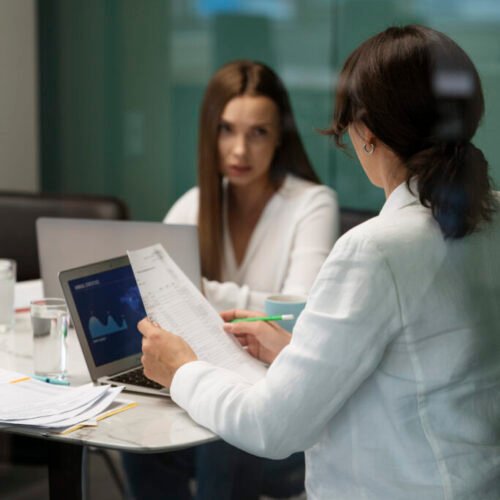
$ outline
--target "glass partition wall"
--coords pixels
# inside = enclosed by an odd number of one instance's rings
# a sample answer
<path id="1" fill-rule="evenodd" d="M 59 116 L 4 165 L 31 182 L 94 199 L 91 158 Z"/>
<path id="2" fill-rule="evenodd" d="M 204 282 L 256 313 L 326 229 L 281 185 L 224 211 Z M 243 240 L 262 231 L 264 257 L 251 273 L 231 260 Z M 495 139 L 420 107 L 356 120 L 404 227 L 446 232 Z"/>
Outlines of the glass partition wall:
<path id="1" fill-rule="evenodd" d="M 85 192 L 117 195 L 127 202 L 135 219 L 160 220 L 177 197 L 196 183 L 196 159 L 199 105 L 206 84 L 212 73 L 223 63 L 236 58 L 257 59 L 271 65 L 282 77 L 290 91 L 292 103 L 307 150 L 322 180 L 338 191 L 341 206 L 378 210 L 383 202 L 383 193 L 369 184 L 355 158 L 338 151 L 316 131 L 329 125 L 336 77 L 346 56 L 364 39 L 391 24 L 422 23 L 451 35 L 470 55 L 480 71 L 486 98 L 486 116 L 475 141 L 484 151 L 491 164 L 493 178 L 500 182 L 500 158 L 495 143 L 500 120 L 500 4 L 495 0 L 307 0 L 147 0 L 39 0 L 39 20 L 42 183 L 45 190 L 56 192 Z"/>

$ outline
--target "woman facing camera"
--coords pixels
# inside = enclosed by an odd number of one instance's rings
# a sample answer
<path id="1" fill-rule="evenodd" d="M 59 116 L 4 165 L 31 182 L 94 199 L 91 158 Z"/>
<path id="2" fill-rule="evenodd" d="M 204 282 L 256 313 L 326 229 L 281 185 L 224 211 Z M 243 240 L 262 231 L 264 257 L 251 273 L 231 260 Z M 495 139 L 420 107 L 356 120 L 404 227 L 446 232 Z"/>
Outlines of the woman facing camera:
<path id="1" fill-rule="evenodd" d="M 446 35 L 423 26 L 392 27 L 364 42 L 347 60 L 339 77 L 333 125 L 328 132 L 340 146 L 348 133 L 362 167 L 370 181 L 385 192 L 386 201 L 379 215 L 340 237 L 321 270 L 292 336 L 273 323 L 228 323 L 226 329 L 247 344 L 249 352 L 272 363 L 264 379 L 251 385 L 236 374 L 197 359 L 187 342 L 144 319 L 138 326 L 143 334 L 143 362 L 147 376 L 170 388 L 171 396 L 193 419 L 234 445 L 261 456 L 281 458 L 299 450 L 306 450 L 308 499 L 500 499 L 500 258 L 500 233 L 499 198 L 491 187 L 486 159 L 471 142 L 483 115 L 484 105 L 480 80 L 474 65 L 462 49 Z M 233 311 L 222 314 L 226 321 L 252 314 L 247 311 Z"/>
<path id="2" fill-rule="evenodd" d="M 302 144 L 285 87 L 276 74 L 264 64 L 249 61 L 235 61 L 224 66 L 214 75 L 207 88 L 201 110 L 199 136 L 198 187 L 192 189 L 179 199 L 166 216 L 165 223 L 198 224 L 204 292 L 208 300 L 219 310 L 242 307 L 262 310 L 266 296 L 277 293 L 306 295 L 337 237 L 338 229 L 338 209 L 334 192 L 329 188 L 320 184 Z"/>
<path id="3" fill-rule="evenodd" d="M 267 66 L 253 61 L 234 61 L 218 70 L 209 83 L 202 103 L 199 132 L 198 187 L 192 189 L 177 201 L 165 218 L 165 223 L 198 224 L 204 295 L 216 309 L 247 308 L 263 310 L 265 299 L 272 294 L 307 295 L 338 234 L 338 209 L 335 193 L 328 187 L 321 185 L 304 149 L 296 126 L 287 92 L 279 77 Z M 304 473 L 304 460 L 302 452 L 282 461 L 269 461 L 246 453 L 220 441 L 180 452 L 146 457 L 124 454 L 124 463 L 133 495 L 137 498 L 190 498 L 189 480 L 196 477 L 197 499 L 216 499 L 253 500 L 271 488 L 284 496 L 290 496 L 303 491 Z"/>

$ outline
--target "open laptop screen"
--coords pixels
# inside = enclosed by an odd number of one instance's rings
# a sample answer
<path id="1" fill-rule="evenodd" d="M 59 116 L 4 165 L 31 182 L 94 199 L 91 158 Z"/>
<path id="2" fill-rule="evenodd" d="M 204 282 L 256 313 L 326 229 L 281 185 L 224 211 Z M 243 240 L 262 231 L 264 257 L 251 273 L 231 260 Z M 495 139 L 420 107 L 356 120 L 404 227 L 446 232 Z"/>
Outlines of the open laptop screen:
<path id="1" fill-rule="evenodd" d="M 107 270 L 80 278 L 73 279 L 68 282 L 72 297 L 93 358 L 96 366 L 100 366 L 141 352 L 142 337 L 137 328 L 137 324 L 146 314 L 134 275 L 130 264 L 113 269 Z"/>

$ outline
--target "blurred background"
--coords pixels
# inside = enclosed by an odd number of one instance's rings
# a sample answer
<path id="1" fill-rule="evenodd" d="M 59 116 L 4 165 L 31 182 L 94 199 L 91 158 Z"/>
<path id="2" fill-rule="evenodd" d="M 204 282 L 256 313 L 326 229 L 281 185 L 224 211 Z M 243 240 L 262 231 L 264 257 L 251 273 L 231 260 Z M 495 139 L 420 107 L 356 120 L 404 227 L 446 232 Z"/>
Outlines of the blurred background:
<path id="1" fill-rule="evenodd" d="M 292 103 L 307 150 L 322 180 L 338 191 L 342 207 L 378 210 L 383 202 L 383 193 L 369 184 L 356 161 L 337 150 L 316 130 L 329 125 L 336 77 L 346 56 L 364 39 L 392 24 L 422 23 L 449 34 L 466 50 L 478 67 L 486 96 L 486 116 L 475 141 L 488 157 L 497 186 L 500 179 L 500 155 L 497 137 L 500 124 L 500 4 L 497 0 L 77 0 L 0 0 L 0 189 L 115 195 L 127 202 L 134 220 L 161 220 L 176 198 L 196 183 L 196 159 L 198 110 L 205 85 L 217 67 L 234 58 L 253 58 L 271 65 L 282 77 L 291 94 Z"/>
<path id="2" fill-rule="evenodd" d="M 500 4 L 499 0 L 0 0 L 0 191 L 25 191 L 35 193 L 112 195 L 120 198 L 128 205 L 132 219 L 160 221 L 176 199 L 196 182 L 198 111 L 204 89 L 213 72 L 225 62 L 241 57 L 264 61 L 278 72 L 286 83 L 305 146 L 321 179 L 337 191 L 342 207 L 377 211 L 383 204 L 383 192 L 370 185 L 356 160 L 339 151 L 316 130 L 327 127 L 331 120 L 333 94 L 338 73 L 347 55 L 369 36 L 393 24 L 421 23 L 441 30 L 457 41 L 474 60 L 481 76 L 486 100 L 486 117 L 474 141 L 490 161 L 492 177 L 500 187 Z M 8 456 L 9 447 L 0 439 L 0 497 L 12 500 L 48 498 L 47 471 L 25 465 L 13 471 L 1 461 Z M 90 498 L 121 499 L 120 482 L 111 482 L 102 455 L 95 455 L 90 462 Z M 44 463 L 36 456 L 33 463 Z"/>

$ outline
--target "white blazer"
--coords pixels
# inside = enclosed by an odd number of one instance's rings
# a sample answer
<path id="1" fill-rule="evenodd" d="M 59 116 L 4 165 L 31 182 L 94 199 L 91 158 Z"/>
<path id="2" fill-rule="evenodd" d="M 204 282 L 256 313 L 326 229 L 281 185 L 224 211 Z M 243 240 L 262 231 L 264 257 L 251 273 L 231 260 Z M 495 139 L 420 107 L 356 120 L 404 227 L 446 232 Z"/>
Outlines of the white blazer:
<path id="1" fill-rule="evenodd" d="M 328 255 L 338 235 L 338 207 L 335 193 L 327 186 L 314 184 L 288 174 L 281 187 L 268 202 L 253 232 L 241 265 L 237 264 L 228 228 L 225 188 L 224 195 L 223 245 L 224 251 L 221 282 L 204 280 L 204 292 L 211 304 L 219 311 L 234 308 L 263 310 L 265 300 L 269 295 L 277 293 L 307 295 L 321 267 Z M 179 199 L 165 217 L 164 222 L 182 224 L 198 224 L 199 188 L 193 188 Z"/>
<path id="2" fill-rule="evenodd" d="M 265 378 L 252 386 L 231 372 L 200 361 L 188 363 L 176 372 L 171 389 L 172 398 L 198 422 L 234 445 L 258 455 L 280 458 L 299 450 L 306 450 L 306 488 L 309 499 L 403 499 L 407 500 L 462 499 L 500 499 L 500 216 L 481 231 L 460 240 L 445 240 L 431 214 L 403 184 L 390 195 L 379 216 L 351 230 L 338 240 L 315 282 L 306 309 L 299 318 L 291 342 L 270 367 Z"/>

